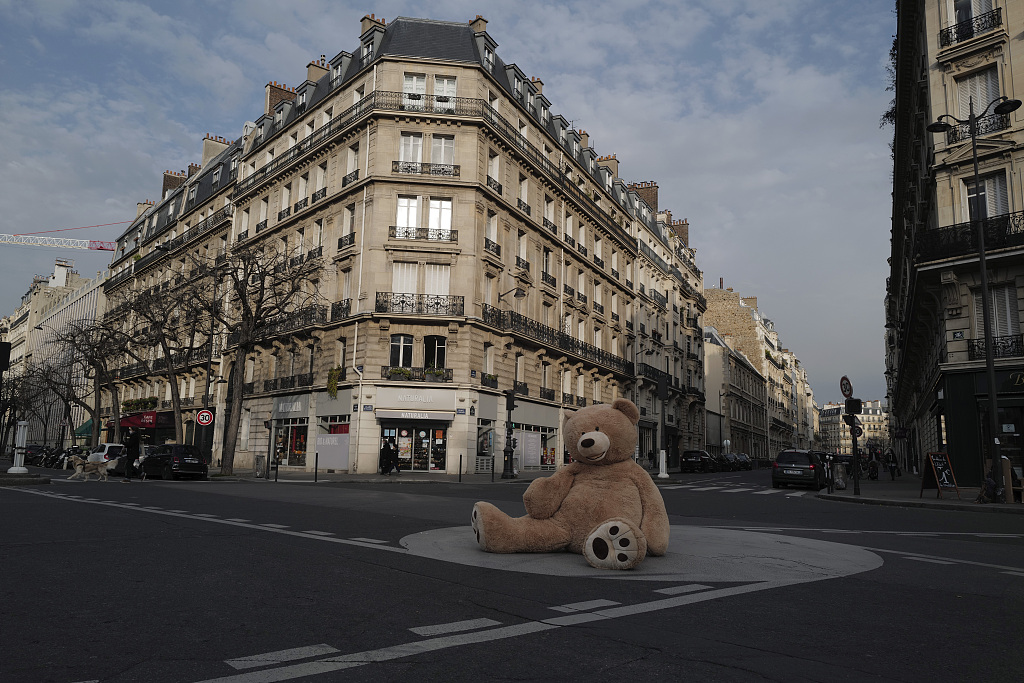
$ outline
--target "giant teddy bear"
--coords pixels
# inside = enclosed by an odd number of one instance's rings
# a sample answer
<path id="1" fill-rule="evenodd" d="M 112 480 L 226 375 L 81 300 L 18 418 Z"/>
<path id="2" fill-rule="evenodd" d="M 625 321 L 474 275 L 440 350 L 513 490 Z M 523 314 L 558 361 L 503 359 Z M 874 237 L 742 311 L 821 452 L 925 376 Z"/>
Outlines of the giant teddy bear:
<path id="1" fill-rule="evenodd" d="M 527 516 L 512 518 L 488 502 L 476 502 L 472 514 L 472 525 L 477 541 L 484 551 L 499 553 L 544 552 L 567 550 L 581 554 L 596 568 L 629 569 L 639 564 L 647 554 L 662 555 L 668 550 L 669 523 L 662 496 L 648 473 L 632 459 L 637 439 L 638 409 L 630 400 L 617 399 L 611 404 L 593 405 L 569 414 L 564 423 L 564 440 L 573 462 L 550 476 L 534 480 L 523 495 Z"/>

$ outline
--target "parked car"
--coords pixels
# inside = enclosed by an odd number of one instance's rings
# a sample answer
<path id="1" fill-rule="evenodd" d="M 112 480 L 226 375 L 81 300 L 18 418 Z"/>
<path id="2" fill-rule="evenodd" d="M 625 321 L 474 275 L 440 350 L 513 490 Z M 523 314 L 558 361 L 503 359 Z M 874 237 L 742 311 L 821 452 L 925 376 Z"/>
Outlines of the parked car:
<path id="1" fill-rule="evenodd" d="M 727 465 L 726 470 L 731 471 L 736 471 L 740 469 L 738 463 L 738 455 L 734 453 L 726 453 L 722 454 L 721 458 L 724 459 Z"/>
<path id="2" fill-rule="evenodd" d="M 702 456 L 703 464 L 702 470 L 705 472 L 719 472 L 722 468 L 722 463 L 717 456 L 713 456 L 705 451 Z"/>
<path id="3" fill-rule="evenodd" d="M 753 465 L 753 461 L 747 454 L 743 453 L 735 454 L 736 458 L 736 465 L 738 470 L 751 470 Z"/>
<path id="4" fill-rule="evenodd" d="M 680 457 L 680 467 L 682 472 L 698 472 L 705 471 L 705 456 L 710 457 L 704 450 L 684 450 Z"/>
<path id="5" fill-rule="evenodd" d="M 111 460 L 119 457 L 124 447 L 122 444 L 114 443 L 101 443 L 93 448 L 88 457 L 87 460 L 91 462 L 102 462 Z"/>
<path id="6" fill-rule="evenodd" d="M 189 476 L 202 479 L 208 479 L 208 464 L 203 454 L 197 446 L 185 444 L 164 444 L 147 449 L 148 453 L 141 463 L 142 471 L 147 478 L 153 476 L 168 480 L 176 479 L 180 476 Z"/>
<path id="7" fill-rule="evenodd" d="M 802 485 L 818 490 L 825 486 L 825 471 L 823 463 L 817 454 L 811 451 L 791 449 L 780 452 L 773 465 L 772 472 L 772 488 L 777 488 L 791 484 Z"/>

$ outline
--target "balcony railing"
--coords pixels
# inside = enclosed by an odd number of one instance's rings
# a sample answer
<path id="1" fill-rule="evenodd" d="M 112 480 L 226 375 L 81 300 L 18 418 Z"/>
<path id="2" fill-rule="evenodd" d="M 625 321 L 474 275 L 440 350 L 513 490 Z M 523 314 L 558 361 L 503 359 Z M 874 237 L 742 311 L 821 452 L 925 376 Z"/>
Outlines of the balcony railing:
<path id="1" fill-rule="evenodd" d="M 393 173 L 424 175 L 450 177 L 460 177 L 460 165 L 450 164 L 443 164 L 420 162 L 393 161 L 392 170 Z"/>
<path id="2" fill-rule="evenodd" d="M 293 205 L 293 211 L 297 213 L 298 212 L 306 208 L 309 204 L 309 199 L 310 198 L 306 197 L 301 199 Z"/>
<path id="3" fill-rule="evenodd" d="M 586 305 L 588 301 L 587 295 L 582 292 L 577 292 L 576 297 L 578 302 L 584 305 Z"/>
<path id="4" fill-rule="evenodd" d="M 552 287 L 557 289 L 557 281 L 555 277 L 549 273 L 543 272 L 541 274 L 541 282 Z"/>
<path id="5" fill-rule="evenodd" d="M 604 306 L 596 301 L 592 303 L 594 311 L 600 314 L 604 314 Z"/>
<path id="6" fill-rule="evenodd" d="M 984 135 L 1010 128 L 1010 114 L 1003 114 L 993 113 L 977 119 L 976 125 L 978 135 Z M 954 144 L 963 141 L 970 140 L 970 127 L 968 123 L 954 125 L 948 130 L 946 135 L 948 144 Z"/>
<path id="7" fill-rule="evenodd" d="M 564 233 L 563 236 L 565 242 L 572 247 L 576 247 L 576 242 L 574 238 L 568 233 Z"/>
<path id="8" fill-rule="evenodd" d="M 554 389 L 545 388 L 541 387 L 539 390 L 539 397 L 544 400 L 554 401 L 555 399 L 556 393 Z"/>
<path id="9" fill-rule="evenodd" d="M 531 208 L 529 204 L 521 198 L 517 198 L 517 205 L 519 209 L 528 215 L 531 215 Z"/>
<path id="10" fill-rule="evenodd" d="M 588 250 L 586 246 L 585 247 L 582 243 L 578 243 L 580 244 L 577 244 L 577 249 L 579 253 L 585 257 L 588 255 Z"/>
<path id="11" fill-rule="evenodd" d="M 557 227 L 553 221 L 546 217 L 544 217 L 542 221 L 543 227 L 553 234 L 553 235 L 557 235 Z"/>
<path id="12" fill-rule="evenodd" d="M 389 237 L 393 239 L 409 239 L 435 241 L 454 242 L 458 242 L 458 231 L 451 229 L 427 228 L 419 228 L 395 226 L 389 226 Z"/>
<path id="13" fill-rule="evenodd" d="M 346 175 L 342 179 L 342 186 L 343 188 L 347 186 L 352 183 L 357 181 L 359 177 L 359 171 L 358 169 Z"/>
<path id="14" fill-rule="evenodd" d="M 484 304 L 483 309 L 483 317 L 485 324 L 532 340 L 544 346 L 553 346 L 586 360 L 609 367 L 618 372 L 629 375 L 633 375 L 633 363 L 573 337 L 568 334 L 547 326 L 510 310 L 503 310 Z"/>
<path id="15" fill-rule="evenodd" d="M 488 175 L 486 178 L 486 185 L 500 195 L 502 194 L 502 185 L 497 180 L 492 177 Z"/>
<path id="16" fill-rule="evenodd" d="M 659 306 L 663 308 L 667 308 L 667 297 L 656 290 L 652 288 L 650 291 L 650 295 L 653 299 Z"/>
<path id="17" fill-rule="evenodd" d="M 268 220 L 264 219 L 255 225 L 255 234 L 257 234 L 268 227 Z"/>
<path id="18" fill-rule="evenodd" d="M 333 302 L 331 308 L 331 320 L 332 322 L 341 320 L 350 316 L 351 314 L 351 299 L 344 299 L 344 300 Z"/>
<path id="19" fill-rule="evenodd" d="M 575 398 L 574 394 L 562 392 L 562 405 L 575 405 Z"/>
<path id="20" fill-rule="evenodd" d="M 268 339 L 309 327 L 325 324 L 328 319 L 328 311 L 325 305 L 312 305 L 268 320 L 264 325 L 260 326 L 254 335 L 254 339 Z M 229 337 L 228 341 L 229 345 L 238 344 L 241 338 L 238 332 L 234 332 Z"/>
<path id="21" fill-rule="evenodd" d="M 627 278 L 625 281 L 626 285 L 626 288 L 632 290 L 633 288 L 633 282 Z"/>
<path id="22" fill-rule="evenodd" d="M 279 211 L 277 218 L 278 222 L 286 218 L 290 215 L 291 211 L 291 207 L 287 207 Z"/>
<path id="23" fill-rule="evenodd" d="M 631 331 L 634 330 L 634 325 L 632 321 L 631 320 L 627 320 L 626 319 L 625 324 L 626 329 Z"/>
<path id="24" fill-rule="evenodd" d="M 595 254 L 593 257 L 594 264 L 603 269 L 605 264 L 604 263 L 603 259 L 598 256 Z"/>
<path id="25" fill-rule="evenodd" d="M 246 240 L 248 237 L 248 230 L 246 230 L 238 233 L 236 237 L 236 241 L 240 242 Z"/>
<path id="26" fill-rule="evenodd" d="M 587 400 L 585 397 L 581 396 L 577 396 L 576 399 L 576 406 L 581 407 L 585 407 L 587 404 Z"/>
<path id="27" fill-rule="evenodd" d="M 980 34 L 998 27 L 1002 24 L 1001 7 L 983 14 L 966 21 L 953 25 L 939 32 L 939 39 L 940 49 L 971 39 Z"/>
<path id="28" fill-rule="evenodd" d="M 491 388 L 498 389 L 498 379 L 497 375 L 493 374 L 485 373 L 481 373 L 481 385 Z"/>
<path id="29" fill-rule="evenodd" d="M 529 388 L 526 383 L 517 381 L 514 385 L 513 389 L 516 394 L 528 396 L 529 394 Z"/>
<path id="30" fill-rule="evenodd" d="M 993 358 L 1016 358 L 1024 356 L 1024 334 L 993 337 Z M 968 352 L 970 360 L 982 360 L 986 359 L 985 340 L 984 338 L 968 340 Z"/>
<path id="31" fill-rule="evenodd" d="M 485 237 L 484 240 L 484 246 L 485 250 L 494 254 L 500 257 L 501 253 L 501 249 L 500 245 L 490 239 Z"/>
<path id="32" fill-rule="evenodd" d="M 613 311 L 610 315 L 613 322 L 618 322 L 620 321 L 620 317 L 618 313 Z"/>
<path id="33" fill-rule="evenodd" d="M 338 241 L 338 250 L 351 246 L 355 244 L 355 239 L 356 233 L 352 232 L 339 238 Z"/>
<path id="34" fill-rule="evenodd" d="M 464 296 L 384 292 L 377 292 L 375 306 L 375 313 L 403 313 L 427 315 L 454 316 L 464 316 Z"/>
<path id="35" fill-rule="evenodd" d="M 521 269 L 528 271 L 530 270 L 530 265 L 529 261 L 524 258 L 517 255 L 516 258 L 516 266 Z"/>
<path id="36" fill-rule="evenodd" d="M 453 382 L 453 372 L 451 368 L 435 368 L 388 366 L 381 366 L 381 378 L 397 381 L 442 382 Z"/>
<path id="37" fill-rule="evenodd" d="M 311 202 L 315 203 L 325 197 L 327 193 L 327 188 L 323 187 L 312 194 L 311 198 Z"/>
<path id="38" fill-rule="evenodd" d="M 612 267 L 611 272 L 612 276 L 617 280 L 619 279 L 619 271 L 613 268 Z"/>
<path id="39" fill-rule="evenodd" d="M 167 252 L 173 251 L 183 245 L 219 226 L 229 219 L 234 214 L 234 207 L 231 203 L 226 205 L 206 218 L 190 228 L 182 234 L 164 243 Z"/>
<path id="40" fill-rule="evenodd" d="M 575 292 L 574 288 L 567 284 L 564 284 L 563 287 L 564 294 L 565 294 L 571 297 L 575 296 Z"/>
<path id="41" fill-rule="evenodd" d="M 920 236 L 917 247 L 917 263 L 953 257 L 973 256 L 978 253 L 977 229 L 972 223 L 966 222 L 926 231 Z M 1003 248 L 1024 246 L 1024 211 L 996 216 L 984 221 L 985 247 L 987 252 Z"/>

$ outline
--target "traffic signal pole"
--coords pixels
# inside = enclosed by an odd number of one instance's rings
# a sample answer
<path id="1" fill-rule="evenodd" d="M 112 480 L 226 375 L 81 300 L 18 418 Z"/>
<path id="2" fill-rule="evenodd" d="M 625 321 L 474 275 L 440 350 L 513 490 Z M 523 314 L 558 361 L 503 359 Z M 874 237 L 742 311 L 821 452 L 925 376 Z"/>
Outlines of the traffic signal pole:
<path id="1" fill-rule="evenodd" d="M 501 479 L 514 479 L 516 476 L 513 466 L 513 449 L 512 442 L 513 440 L 512 413 L 516 406 L 515 399 L 515 389 L 511 388 L 504 391 L 506 399 L 506 412 L 507 412 L 505 445 L 503 450 L 504 458 L 504 465 Z"/>

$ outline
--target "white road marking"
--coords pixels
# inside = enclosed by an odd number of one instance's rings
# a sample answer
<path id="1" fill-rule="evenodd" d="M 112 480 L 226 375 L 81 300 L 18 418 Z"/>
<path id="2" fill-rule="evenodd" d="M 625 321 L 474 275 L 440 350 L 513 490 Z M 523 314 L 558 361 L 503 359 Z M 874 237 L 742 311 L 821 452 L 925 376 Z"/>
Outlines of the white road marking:
<path id="1" fill-rule="evenodd" d="M 695 491 L 704 491 L 717 490 L 722 488 L 724 487 L 718 486 L 710 486 L 708 487 L 693 488 L 690 490 Z"/>
<path id="2" fill-rule="evenodd" d="M 500 626 L 501 622 L 486 618 L 476 619 L 435 625 L 409 628 L 409 630 L 414 633 L 421 636 L 432 636 L 480 629 L 495 626 Z"/>
<path id="3" fill-rule="evenodd" d="M 1004 571 L 1001 573 L 1013 576 L 1024 577 L 1024 572 L 1008 571 Z"/>
<path id="4" fill-rule="evenodd" d="M 781 493 L 784 492 L 780 489 L 768 489 L 761 491 L 757 491 L 751 495 L 765 495 L 777 493 Z"/>
<path id="5" fill-rule="evenodd" d="M 357 537 L 350 540 L 366 543 L 381 544 L 386 544 L 390 542 L 378 539 L 365 538 Z"/>
<path id="6" fill-rule="evenodd" d="M 663 490 L 671 490 L 684 488 L 684 486 L 680 485 L 672 485 L 668 486 L 660 486 L 659 488 Z"/>
<path id="7" fill-rule="evenodd" d="M 573 612 L 587 611 L 602 607 L 607 607 L 622 604 L 614 601 L 600 599 L 596 600 L 574 603 L 551 607 L 550 609 L 557 611 L 566 613 Z"/>
<path id="8" fill-rule="evenodd" d="M 169 510 L 166 512 L 181 514 L 188 514 L 188 511 L 184 510 L 176 509 L 174 510 Z"/>
<path id="9" fill-rule="evenodd" d="M 689 584 L 659 589 L 657 589 L 653 592 L 669 595 L 674 595 L 694 592 L 711 588 L 713 587 L 701 584 Z"/>
<path id="10" fill-rule="evenodd" d="M 307 530 L 301 533 L 303 533 L 324 536 L 330 536 L 335 535 L 331 532 L 322 531 L 314 530 Z"/>
<path id="11" fill-rule="evenodd" d="M 912 560 L 929 563 L 944 565 L 950 565 L 954 564 L 954 562 L 943 560 L 922 557 L 910 556 L 906 556 L 905 559 Z"/>
<path id="12" fill-rule="evenodd" d="M 799 497 L 804 495 L 808 492 L 806 491 L 797 491 L 795 492 L 787 493 L 787 497 Z"/>
<path id="13" fill-rule="evenodd" d="M 895 535 L 902 536 L 927 537 L 934 537 L 938 534 L 931 532 L 895 532 L 894 531 Z"/>
<path id="14" fill-rule="evenodd" d="M 216 518 L 219 515 L 216 515 L 208 513 L 195 513 L 195 516 L 200 517 Z"/>
<path id="15" fill-rule="evenodd" d="M 236 669 L 242 669 L 272 665 L 339 652 L 336 648 L 323 644 L 301 647 L 228 660 L 224 662 Z"/>
<path id="16" fill-rule="evenodd" d="M 1017 567 L 950 558 L 946 558 L 895 550 L 860 546 L 865 550 L 878 553 L 885 553 L 897 555 L 907 558 L 924 558 L 932 560 L 937 560 L 951 564 L 961 564 L 1014 572 L 1019 572 L 1024 573 L 1024 569 Z"/>
<path id="17" fill-rule="evenodd" d="M 286 525 L 283 525 L 271 523 L 264 523 L 257 526 L 259 526 L 271 528 L 276 529 L 285 529 L 290 528 Z"/>
<path id="18" fill-rule="evenodd" d="M 730 489 L 722 491 L 724 493 L 734 493 L 750 491 L 755 490 L 751 488 L 732 488 L 734 489 Z"/>

